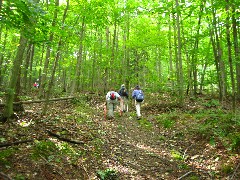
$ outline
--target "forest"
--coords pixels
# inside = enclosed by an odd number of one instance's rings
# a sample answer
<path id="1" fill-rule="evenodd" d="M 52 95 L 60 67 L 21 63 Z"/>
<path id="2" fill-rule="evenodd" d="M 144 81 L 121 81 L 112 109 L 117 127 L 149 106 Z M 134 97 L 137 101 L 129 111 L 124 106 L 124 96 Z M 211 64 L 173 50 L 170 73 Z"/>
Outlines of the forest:
<path id="1" fill-rule="evenodd" d="M 141 180 L 176 179 L 180 180 L 221 179 L 240 179 L 240 163 L 239 159 L 240 137 L 240 20 L 240 1 L 236 0 L 66 0 L 0 0 L 0 179 L 6 180 L 11 179 L 17 180 L 88 179 L 112 180 L 133 179 Z M 120 115 L 116 111 L 114 120 L 107 120 L 104 116 L 107 92 L 111 89 L 119 90 L 123 83 L 129 92 L 129 111 Z M 140 86 L 146 96 L 141 106 L 142 118 L 137 121 L 134 101 L 130 98 L 136 84 Z"/>

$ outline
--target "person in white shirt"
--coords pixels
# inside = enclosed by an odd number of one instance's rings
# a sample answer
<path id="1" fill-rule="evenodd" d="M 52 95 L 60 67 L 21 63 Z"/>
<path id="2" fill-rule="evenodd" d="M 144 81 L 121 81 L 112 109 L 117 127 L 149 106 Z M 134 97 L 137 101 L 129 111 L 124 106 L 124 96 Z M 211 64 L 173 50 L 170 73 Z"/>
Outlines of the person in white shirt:
<path id="1" fill-rule="evenodd" d="M 118 105 L 119 105 L 119 100 L 121 103 L 122 99 L 121 96 L 116 92 L 112 89 L 106 94 L 106 98 L 107 112 L 107 116 L 109 119 L 113 119 L 114 117 L 114 111 L 116 110 Z M 121 115 L 121 112 L 120 113 Z"/>

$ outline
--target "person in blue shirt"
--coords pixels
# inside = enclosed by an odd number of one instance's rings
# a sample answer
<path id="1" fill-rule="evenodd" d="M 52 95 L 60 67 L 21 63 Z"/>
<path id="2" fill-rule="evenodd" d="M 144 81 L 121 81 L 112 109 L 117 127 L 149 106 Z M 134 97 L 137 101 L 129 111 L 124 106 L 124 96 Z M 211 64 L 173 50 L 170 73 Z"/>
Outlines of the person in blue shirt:
<path id="1" fill-rule="evenodd" d="M 142 90 L 140 88 L 138 84 L 133 91 L 132 93 L 132 97 L 135 101 L 135 105 L 137 117 L 137 119 L 140 119 L 141 117 L 141 103 L 142 103 L 144 99 L 144 95 Z"/>

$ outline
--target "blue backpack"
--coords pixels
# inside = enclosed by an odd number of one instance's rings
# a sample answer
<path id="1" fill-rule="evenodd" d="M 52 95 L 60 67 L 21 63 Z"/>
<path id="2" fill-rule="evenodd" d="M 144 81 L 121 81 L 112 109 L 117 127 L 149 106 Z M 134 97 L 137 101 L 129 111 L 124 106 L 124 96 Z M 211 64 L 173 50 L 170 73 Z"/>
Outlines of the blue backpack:
<path id="1" fill-rule="evenodd" d="M 138 102 L 142 102 L 144 100 L 144 96 L 141 90 L 140 90 L 136 96 L 136 101 Z"/>

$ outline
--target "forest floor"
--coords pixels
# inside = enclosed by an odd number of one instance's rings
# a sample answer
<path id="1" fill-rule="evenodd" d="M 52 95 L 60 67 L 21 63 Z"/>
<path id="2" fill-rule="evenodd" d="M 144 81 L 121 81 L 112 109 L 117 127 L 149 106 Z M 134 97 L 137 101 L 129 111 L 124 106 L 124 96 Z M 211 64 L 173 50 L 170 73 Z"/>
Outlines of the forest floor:
<path id="1" fill-rule="evenodd" d="M 73 100 L 53 102 L 49 106 L 47 115 L 41 116 L 42 103 L 25 105 L 25 112 L 16 114 L 17 119 L 0 124 L 0 180 L 6 178 L 20 180 L 47 180 L 60 179 L 92 180 L 96 179 L 143 180 L 160 180 L 189 179 L 193 180 L 208 179 L 240 179 L 239 156 L 237 149 L 238 142 L 233 143 L 215 134 L 223 130 L 222 126 L 217 127 L 216 122 L 222 119 L 229 119 L 229 103 L 220 107 L 217 101 L 211 99 L 199 101 L 188 100 L 184 106 L 180 107 L 167 95 L 162 95 L 157 101 L 154 96 L 142 103 L 142 119 L 137 121 L 134 108 L 130 101 L 129 106 L 129 111 L 120 116 L 115 112 L 115 119 L 107 121 L 104 117 L 104 98 L 96 96 L 90 98 L 86 96 Z M 229 126 L 228 129 L 235 129 L 234 133 L 239 131 L 239 126 Z M 213 127 L 219 131 L 212 130 Z"/>

